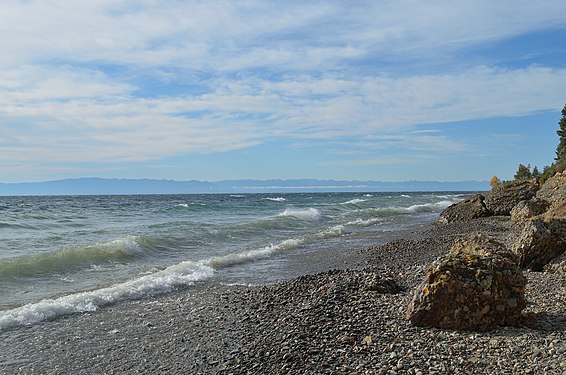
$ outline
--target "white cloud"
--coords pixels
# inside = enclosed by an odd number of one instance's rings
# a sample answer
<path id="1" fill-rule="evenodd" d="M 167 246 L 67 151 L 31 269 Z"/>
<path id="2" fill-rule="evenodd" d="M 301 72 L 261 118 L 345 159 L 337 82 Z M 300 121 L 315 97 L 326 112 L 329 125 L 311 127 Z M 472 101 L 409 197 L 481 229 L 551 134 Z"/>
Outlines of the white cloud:
<path id="1" fill-rule="evenodd" d="M 256 78 L 226 81 L 221 86 L 211 85 L 212 92 L 204 95 L 137 99 L 131 95 L 132 87 L 114 83 L 94 74 L 94 82 L 89 72 L 70 70 L 69 74 L 58 74 L 41 77 L 41 72 L 28 75 L 28 79 L 20 78 L 22 88 L 11 90 L 14 84 L 10 77 L 26 75 L 29 69 L 0 76 L 0 117 L 3 139 L 0 151 L 1 158 L 16 160 L 30 160 L 46 158 L 62 161 L 140 161 L 187 153 L 221 152 L 250 146 L 275 137 L 322 139 L 365 136 L 375 140 L 388 134 L 395 135 L 388 140 L 409 149 L 420 150 L 441 149 L 455 151 L 464 150 L 464 146 L 441 135 L 408 133 L 415 124 L 443 122 L 526 114 L 538 111 L 558 109 L 562 103 L 563 88 L 566 82 L 566 70 L 534 67 L 515 71 L 480 68 L 456 75 L 417 76 L 397 79 L 382 77 L 309 77 L 301 82 L 294 80 L 275 82 Z"/>
<path id="2" fill-rule="evenodd" d="M 172 65 L 186 68 L 222 71 L 235 71 L 257 67 L 277 68 L 281 70 L 300 69 L 340 68 L 340 62 L 353 57 L 381 55 L 430 54 L 464 45 L 496 40 L 542 28 L 564 25 L 564 3 L 556 1 L 534 3 L 530 1 L 453 1 L 387 1 L 346 4 L 340 1 L 297 2 L 227 1 L 206 2 L 198 1 L 120 1 L 95 0 L 85 2 L 5 0 L 0 16 L 1 50 L 0 64 L 9 65 L 49 60 L 143 65 Z"/>
<path id="3" fill-rule="evenodd" d="M 189 153 L 221 152 L 247 147 L 275 138 L 336 140 L 347 137 L 388 140 L 408 149 L 419 151 L 441 148 L 456 152 L 466 147 L 440 134 L 410 134 L 416 124 L 523 115 L 539 111 L 556 110 L 563 104 L 566 70 L 540 66 L 517 69 L 463 64 L 440 73 L 412 70 L 395 75 L 382 66 L 383 61 L 402 66 L 405 58 L 432 61 L 461 48 L 497 41 L 532 31 L 564 25 L 565 2 L 499 1 L 390 1 L 345 3 L 340 1 L 301 2 L 225 1 L 124 1 L 96 0 L 83 2 L 6 0 L 0 15 L 0 148 L 0 159 L 15 163 L 49 159 L 60 162 L 111 161 L 142 161 Z M 172 87 L 183 76 L 185 81 L 203 89 L 195 92 L 142 94 L 150 90 L 148 76 Z"/>

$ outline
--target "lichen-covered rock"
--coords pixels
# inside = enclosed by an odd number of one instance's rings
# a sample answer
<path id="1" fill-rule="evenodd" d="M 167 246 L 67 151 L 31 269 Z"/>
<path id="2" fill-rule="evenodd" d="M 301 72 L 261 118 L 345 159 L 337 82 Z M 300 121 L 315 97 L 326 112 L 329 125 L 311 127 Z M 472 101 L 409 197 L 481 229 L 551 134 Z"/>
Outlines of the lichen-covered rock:
<path id="1" fill-rule="evenodd" d="M 450 206 L 445 209 L 439 216 L 438 223 L 445 224 L 458 221 L 467 221 L 482 217 L 490 216 L 491 212 L 486 207 L 484 203 L 484 196 L 480 194 L 476 194 L 468 199 Z"/>
<path id="2" fill-rule="evenodd" d="M 546 264 L 566 251 L 566 199 L 562 199 L 554 202 L 550 209 L 543 214 L 530 219 L 525 225 L 521 233 L 517 239 L 513 247 L 514 252 L 520 257 L 520 263 L 522 267 L 531 269 L 537 271 L 541 271 Z"/>
<path id="3" fill-rule="evenodd" d="M 539 199 L 545 200 L 551 203 L 560 199 L 566 196 L 566 171 L 564 171 L 555 175 L 547 180 L 537 192 L 535 196 Z"/>
<path id="4" fill-rule="evenodd" d="M 528 219 L 542 214 L 548 209 L 550 205 L 548 201 L 541 199 L 535 197 L 530 200 L 526 201 L 521 201 L 512 209 L 510 213 L 512 221 L 516 223 L 524 223 Z"/>
<path id="5" fill-rule="evenodd" d="M 484 202 L 487 209 L 495 215 L 502 215 L 509 216 L 512 209 L 521 201 L 529 200 L 535 196 L 539 188 L 538 184 L 533 181 L 518 181 L 494 187 L 490 192 L 486 193 Z"/>
<path id="6" fill-rule="evenodd" d="M 484 235 L 479 235 L 458 241 L 454 244 L 449 254 L 433 262 L 422 285 L 418 289 L 407 311 L 407 319 L 417 326 L 427 326 L 447 329 L 487 331 L 501 325 L 516 325 L 520 323 L 521 311 L 526 305 L 524 294 L 526 283 L 526 279 L 518 265 L 516 255 L 506 249 L 504 245 Z"/>

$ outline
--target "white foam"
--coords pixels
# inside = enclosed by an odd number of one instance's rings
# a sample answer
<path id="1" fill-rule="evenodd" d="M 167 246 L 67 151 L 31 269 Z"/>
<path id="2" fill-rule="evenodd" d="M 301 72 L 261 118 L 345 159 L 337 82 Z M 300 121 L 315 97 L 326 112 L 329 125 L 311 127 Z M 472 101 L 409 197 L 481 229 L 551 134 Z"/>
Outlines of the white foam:
<path id="1" fill-rule="evenodd" d="M 209 265 L 217 269 L 231 266 L 244 263 L 250 261 L 266 258 L 275 253 L 282 251 L 295 249 L 304 243 L 305 239 L 288 239 L 276 244 L 271 244 L 259 249 L 251 249 L 251 250 L 235 252 L 220 256 L 210 259 Z"/>
<path id="2" fill-rule="evenodd" d="M 105 243 L 94 245 L 106 248 L 111 251 L 120 251 L 130 255 L 136 255 L 144 253 L 137 242 L 138 238 L 135 236 L 128 236 L 120 238 Z"/>
<path id="3" fill-rule="evenodd" d="M 411 196 L 410 195 L 402 194 L 401 197 L 407 198 L 411 198 Z"/>
<path id="4" fill-rule="evenodd" d="M 355 225 L 365 227 L 371 226 L 379 223 L 383 221 L 383 219 L 377 218 L 368 219 L 366 220 L 360 218 L 355 220 L 347 222 L 346 225 Z"/>
<path id="5" fill-rule="evenodd" d="M 361 203 L 367 201 L 364 199 L 352 199 L 352 200 L 345 202 L 341 203 L 345 205 L 348 204 L 356 204 Z"/>
<path id="6" fill-rule="evenodd" d="M 275 202 L 282 202 L 286 201 L 286 199 L 282 197 L 278 197 L 272 198 L 273 197 L 269 197 L 265 198 L 262 198 L 263 200 L 267 200 Z"/>
<path id="7" fill-rule="evenodd" d="M 325 230 L 317 233 L 315 234 L 315 238 L 320 239 L 326 239 L 330 238 L 339 237 L 343 235 L 344 233 L 344 226 L 342 225 L 336 225 Z"/>
<path id="8" fill-rule="evenodd" d="M 163 270 L 142 277 L 101 289 L 73 294 L 53 299 L 46 299 L 36 303 L 29 304 L 10 310 L 5 311 L 0 313 L 0 329 L 13 326 L 32 324 L 61 315 L 91 311 L 95 311 L 99 307 L 122 300 L 142 298 L 148 296 L 171 291 L 175 286 L 189 285 L 197 281 L 212 277 L 214 269 L 204 262 L 193 262 L 187 261 L 169 267 Z"/>
<path id="9" fill-rule="evenodd" d="M 192 205 L 193 206 L 199 205 L 197 206 L 206 206 L 206 204 L 204 203 L 198 203 L 192 202 L 190 203 L 180 203 L 176 205 L 179 207 L 188 208 Z"/>
<path id="10" fill-rule="evenodd" d="M 318 220 L 321 216 L 319 211 L 314 208 L 298 209 L 294 209 L 290 208 L 277 215 L 280 216 L 287 216 L 294 217 L 298 219 L 310 221 Z"/>
<path id="11" fill-rule="evenodd" d="M 443 201 L 432 203 L 422 204 L 410 206 L 411 207 L 406 208 L 406 211 L 410 213 L 429 212 L 433 212 L 441 210 L 453 204 L 453 201 L 444 200 Z"/>
<path id="12" fill-rule="evenodd" d="M 373 195 L 371 194 L 365 194 L 364 197 L 373 197 Z"/>

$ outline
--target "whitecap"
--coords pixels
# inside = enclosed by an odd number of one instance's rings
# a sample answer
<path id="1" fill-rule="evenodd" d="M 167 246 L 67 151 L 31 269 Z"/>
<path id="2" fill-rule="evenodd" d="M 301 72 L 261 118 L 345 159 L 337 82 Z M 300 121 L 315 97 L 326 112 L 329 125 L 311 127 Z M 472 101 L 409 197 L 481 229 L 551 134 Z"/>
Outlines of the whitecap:
<path id="1" fill-rule="evenodd" d="M 294 208 L 290 208 L 283 211 L 282 213 L 278 214 L 278 216 L 287 216 L 294 217 L 301 220 L 313 221 L 319 219 L 321 215 L 317 209 L 313 208 L 299 209 Z"/>
<path id="2" fill-rule="evenodd" d="M 344 205 L 350 204 L 354 204 L 353 205 L 367 201 L 364 199 L 353 199 L 351 200 L 350 200 L 346 202 L 340 203 Z"/>
<path id="3" fill-rule="evenodd" d="M 282 197 L 274 197 L 276 198 L 270 197 L 266 197 L 268 198 L 263 198 L 261 199 L 275 202 L 282 202 L 286 201 L 286 199 Z"/>

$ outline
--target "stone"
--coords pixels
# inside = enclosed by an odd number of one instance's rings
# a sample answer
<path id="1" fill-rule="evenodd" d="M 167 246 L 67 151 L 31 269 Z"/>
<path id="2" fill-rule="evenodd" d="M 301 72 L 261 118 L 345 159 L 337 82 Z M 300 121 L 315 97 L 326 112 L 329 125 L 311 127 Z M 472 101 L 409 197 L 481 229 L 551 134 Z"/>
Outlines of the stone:
<path id="1" fill-rule="evenodd" d="M 516 255 L 510 251 L 502 244 L 484 235 L 478 235 L 456 241 L 448 254 L 434 261 L 428 270 L 425 280 L 417 290 L 407 310 L 406 318 L 414 325 L 434 327 L 446 329 L 488 331 L 498 326 L 517 325 L 521 322 L 521 311 L 526 306 L 525 293 L 526 280 L 518 264 Z"/>
<path id="2" fill-rule="evenodd" d="M 566 171 L 555 174 L 554 176 L 548 179 L 536 193 L 536 198 L 550 202 L 554 202 L 566 196 Z"/>
<path id="3" fill-rule="evenodd" d="M 487 209 L 495 215 L 509 216 L 512 209 L 521 201 L 529 200 L 535 196 L 539 188 L 538 184 L 535 181 L 527 180 L 525 181 L 516 181 L 496 186 L 489 192 L 485 196 L 485 200 L 484 202 Z"/>
<path id="4" fill-rule="evenodd" d="M 561 199 L 554 202 L 549 210 L 543 214 L 532 218 L 525 224 L 522 231 L 513 246 L 513 250 L 520 258 L 520 266 L 536 271 L 542 271 L 544 266 L 557 257 L 561 256 L 566 251 L 566 199 Z"/>
<path id="5" fill-rule="evenodd" d="M 514 206 L 510 213 L 511 219 L 514 223 L 524 223 L 529 219 L 535 216 L 541 215 L 549 208 L 550 204 L 548 201 L 534 197 L 528 201 L 524 200 L 519 202 L 518 204 Z"/>
<path id="6" fill-rule="evenodd" d="M 444 224 L 460 221 L 467 221 L 478 218 L 489 216 L 492 214 L 486 207 L 484 203 L 484 196 L 480 194 L 477 194 L 461 202 L 452 205 L 446 208 L 440 215 L 437 223 Z"/>
<path id="7" fill-rule="evenodd" d="M 549 272 L 566 274 L 566 253 L 565 251 L 562 255 L 553 259 L 547 264 L 544 267 L 544 271 Z"/>

